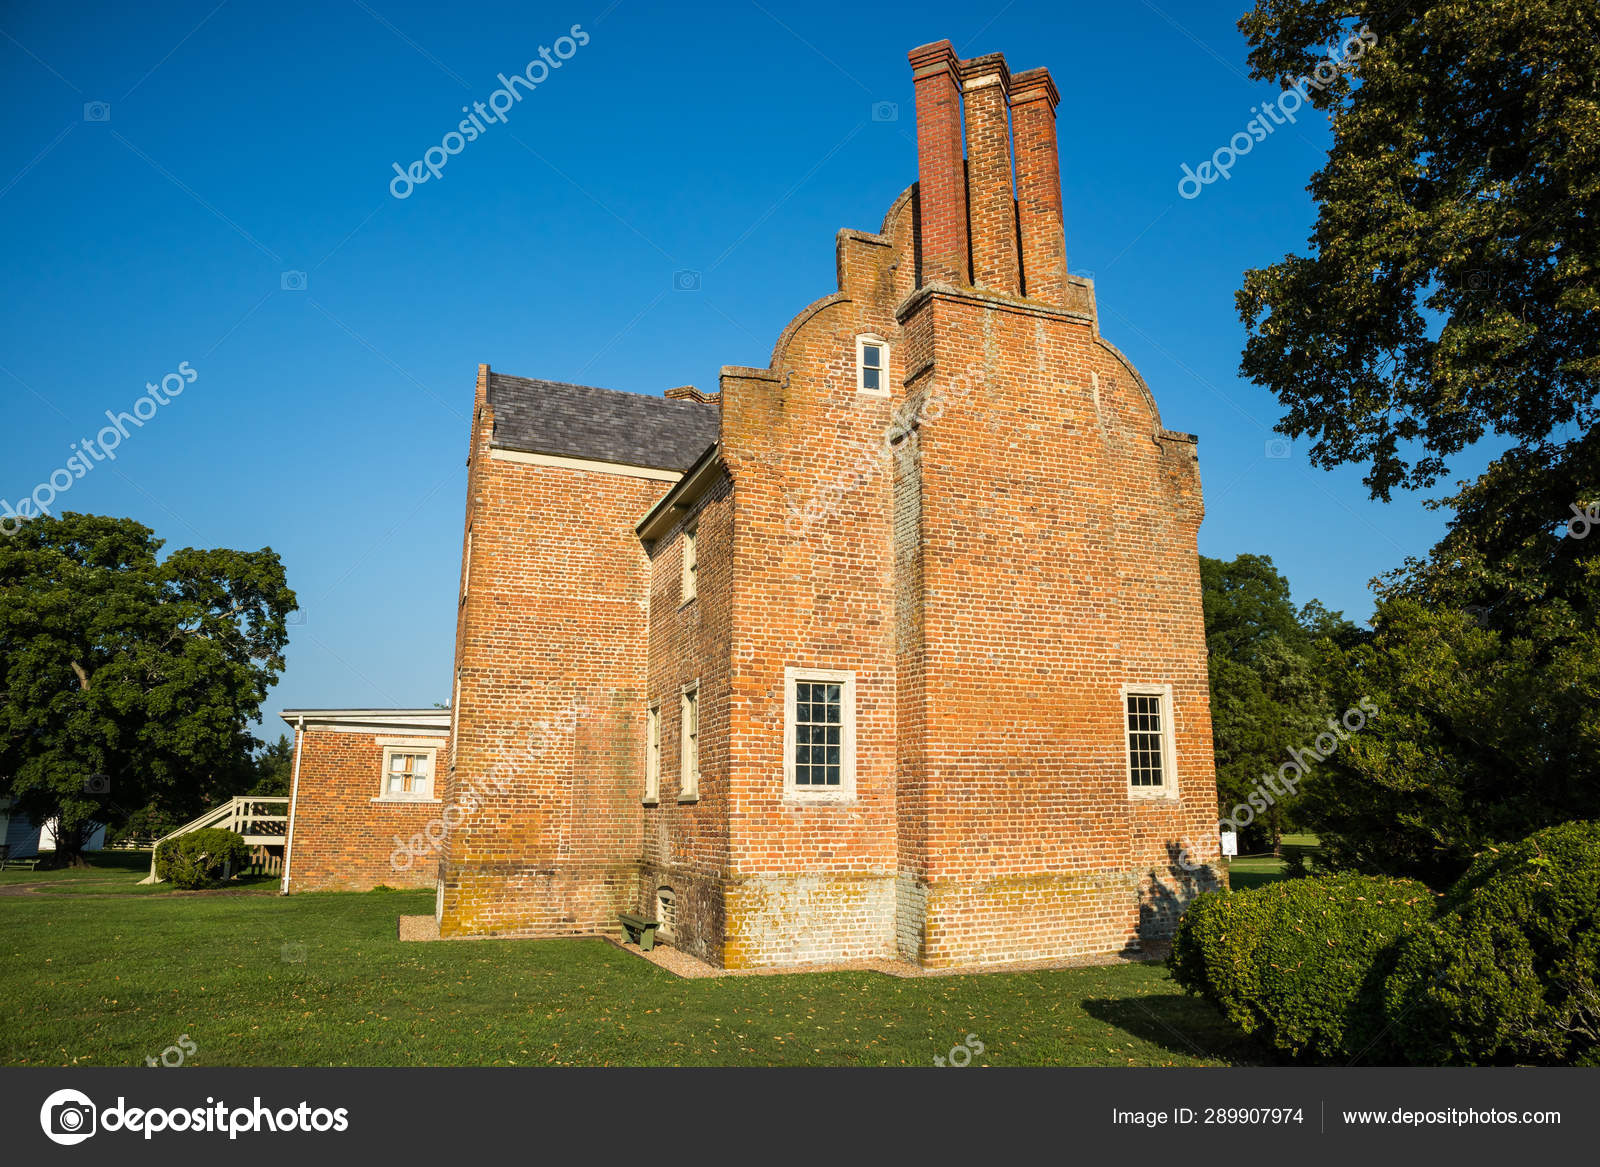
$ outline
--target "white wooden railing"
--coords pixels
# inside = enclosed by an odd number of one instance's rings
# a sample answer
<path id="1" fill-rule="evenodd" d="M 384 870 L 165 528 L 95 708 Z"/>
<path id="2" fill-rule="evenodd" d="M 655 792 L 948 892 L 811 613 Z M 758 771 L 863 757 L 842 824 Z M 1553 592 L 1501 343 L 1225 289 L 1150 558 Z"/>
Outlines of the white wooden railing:
<path id="1" fill-rule="evenodd" d="M 235 797 L 157 840 L 153 849 L 150 875 L 140 883 L 147 884 L 161 882 L 155 872 L 155 854 L 162 842 L 202 829 L 225 829 L 240 835 L 248 846 L 259 847 L 286 844 L 289 798 L 285 796 L 245 796 Z"/>

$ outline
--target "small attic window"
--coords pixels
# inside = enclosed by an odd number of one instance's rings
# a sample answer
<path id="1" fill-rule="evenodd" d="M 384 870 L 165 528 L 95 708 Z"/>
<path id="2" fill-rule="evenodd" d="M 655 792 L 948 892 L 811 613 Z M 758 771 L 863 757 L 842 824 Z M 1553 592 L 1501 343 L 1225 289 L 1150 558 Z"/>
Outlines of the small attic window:
<path id="1" fill-rule="evenodd" d="M 857 337 L 857 386 L 858 392 L 885 397 L 889 396 L 888 379 L 889 347 L 883 339 L 870 333 Z"/>

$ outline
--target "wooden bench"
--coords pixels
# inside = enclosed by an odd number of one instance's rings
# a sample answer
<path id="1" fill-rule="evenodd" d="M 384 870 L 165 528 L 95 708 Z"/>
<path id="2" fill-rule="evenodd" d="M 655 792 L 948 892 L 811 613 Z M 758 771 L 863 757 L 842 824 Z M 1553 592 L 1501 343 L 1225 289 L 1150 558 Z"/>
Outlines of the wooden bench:
<path id="1" fill-rule="evenodd" d="M 638 944 L 643 951 L 650 951 L 654 946 L 655 938 L 659 925 L 658 921 L 622 912 L 619 917 L 624 929 L 627 940 Z"/>
<path id="2" fill-rule="evenodd" d="M 17 869 L 37 870 L 42 857 L 36 854 L 32 856 L 6 857 L 0 860 L 0 870 Z"/>

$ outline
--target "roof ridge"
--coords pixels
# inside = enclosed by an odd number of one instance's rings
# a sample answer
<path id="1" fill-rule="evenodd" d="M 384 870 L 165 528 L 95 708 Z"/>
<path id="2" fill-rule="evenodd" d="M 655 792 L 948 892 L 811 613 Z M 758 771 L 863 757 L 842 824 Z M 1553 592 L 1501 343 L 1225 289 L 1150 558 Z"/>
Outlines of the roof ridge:
<path id="1" fill-rule="evenodd" d="M 547 378 L 526 377 L 517 375 L 499 373 L 491 370 L 490 377 L 491 386 L 495 380 L 519 381 L 532 385 L 547 385 L 562 388 L 604 393 L 649 401 L 676 402 L 699 406 L 717 406 L 717 401 L 701 402 L 688 398 L 670 398 L 665 395 L 665 390 L 658 394 L 640 393 L 628 390 L 558 381 Z"/>

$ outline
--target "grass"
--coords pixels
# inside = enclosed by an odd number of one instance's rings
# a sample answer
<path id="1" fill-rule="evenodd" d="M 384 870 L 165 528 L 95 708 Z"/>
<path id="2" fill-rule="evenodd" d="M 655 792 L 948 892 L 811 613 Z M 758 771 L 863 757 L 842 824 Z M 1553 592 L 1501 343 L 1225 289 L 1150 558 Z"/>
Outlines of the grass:
<path id="1" fill-rule="evenodd" d="M 1212 1065 L 1267 1062 L 1271 1056 L 1235 1031 L 1205 1002 L 1183 995 L 1160 966 L 1124 965 L 1060 971 L 900 979 L 863 971 L 683 980 L 599 939 L 398 943 L 396 917 L 432 911 L 433 893 L 176 894 L 156 888 L 130 894 L 142 865 L 108 854 L 78 872 L 16 873 L 35 891 L 0 895 L 0 1063 L 38 1066 L 142 1064 L 185 1036 L 198 1047 L 188 1061 L 201 1065 L 921 1065 L 974 1034 L 986 1047 L 973 1065 Z"/>
<path id="2" fill-rule="evenodd" d="M 138 881 L 149 875 L 152 854 L 147 851 L 104 851 L 91 853 L 86 857 L 90 865 L 86 867 L 41 868 L 37 870 L 15 869 L 0 871 L 0 888 L 12 885 L 39 885 L 53 894 L 174 895 L 171 884 L 138 885 Z M 276 876 L 246 876 L 234 881 L 229 890 L 252 890 L 275 893 L 280 882 Z"/>
<path id="3" fill-rule="evenodd" d="M 1253 888 L 1288 876 L 1285 860 L 1268 855 L 1236 858 L 1229 861 L 1230 886 L 1238 891 Z M 1282 841 L 1285 846 L 1315 847 L 1318 843 L 1317 836 L 1309 834 L 1285 834 Z"/>

